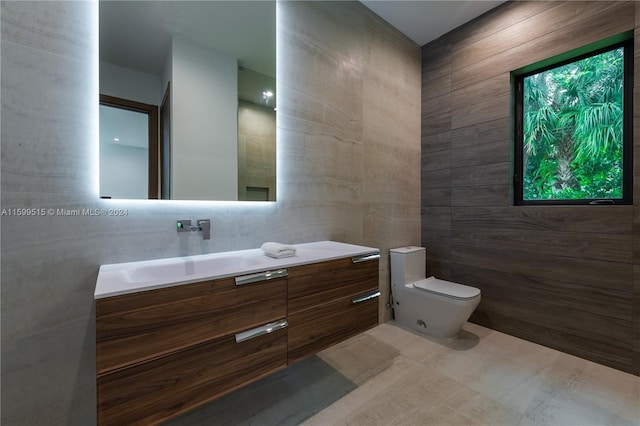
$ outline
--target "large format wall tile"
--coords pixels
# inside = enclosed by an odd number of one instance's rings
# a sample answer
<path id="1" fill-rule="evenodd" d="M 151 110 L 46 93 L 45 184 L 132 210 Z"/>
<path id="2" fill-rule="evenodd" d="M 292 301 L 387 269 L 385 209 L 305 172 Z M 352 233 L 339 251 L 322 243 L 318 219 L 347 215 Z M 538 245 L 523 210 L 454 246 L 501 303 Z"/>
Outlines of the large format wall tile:
<path id="1" fill-rule="evenodd" d="M 92 61 L 95 56 L 97 47 L 94 43 L 98 9 L 97 2 L 43 1 L 28 1 L 3 1 L 2 6 L 2 40 L 16 43 L 36 49 L 67 57 Z"/>
<path id="2" fill-rule="evenodd" d="M 93 296 L 99 265 L 258 247 L 265 241 L 296 243 L 330 239 L 382 248 L 380 285 L 385 297 L 380 299 L 380 319 L 389 318 L 384 304 L 388 295 L 388 248 L 419 243 L 420 49 L 358 2 L 279 2 L 279 18 L 278 202 L 247 204 L 207 202 L 99 200 L 95 193 L 93 156 L 96 140 L 97 93 L 92 93 L 97 64 L 93 41 L 97 31 L 96 2 L 2 2 L 2 209 L 45 208 L 45 216 L 2 215 L 2 425 L 85 425 L 95 423 L 95 332 Z M 203 241 L 199 233 L 177 234 L 175 220 L 211 218 L 211 240 Z M 63 212 L 97 208 L 124 210 L 124 216 L 75 216 Z M 175 423 L 197 422 L 187 416 Z"/>
<path id="3" fill-rule="evenodd" d="M 481 289 L 484 297 L 471 320 L 496 329 L 624 370 L 638 374 L 638 332 L 640 324 L 636 307 L 640 305 L 637 287 L 639 210 L 632 206 L 513 206 L 512 178 L 511 72 L 536 62 L 633 29 L 638 25 L 640 12 L 636 2 L 509 2 L 423 47 L 422 124 L 422 242 L 431 247 L 427 263 L 436 273 Z M 635 206 L 638 202 L 638 161 L 635 161 Z M 448 78 L 448 84 L 435 91 L 433 85 Z M 639 152 L 636 132 L 635 160 Z M 636 131 L 639 114 L 635 108 Z"/>
<path id="4" fill-rule="evenodd" d="M 77 75 L 87 73 L 90 63 L 49 53 L 7 41 L 2 38 L 2 130 L 3 148 L 2 191 L 85 194 L 91 193 L 94 168 L 92 164 L 92 130 L 95 124 L 92 119 L 97 111 L 90 100 L 98 98 L 89 94 L 94 88 L 90 78 L 78 80 Z M 83 163 L 87 166 L 79 168 Z"/>

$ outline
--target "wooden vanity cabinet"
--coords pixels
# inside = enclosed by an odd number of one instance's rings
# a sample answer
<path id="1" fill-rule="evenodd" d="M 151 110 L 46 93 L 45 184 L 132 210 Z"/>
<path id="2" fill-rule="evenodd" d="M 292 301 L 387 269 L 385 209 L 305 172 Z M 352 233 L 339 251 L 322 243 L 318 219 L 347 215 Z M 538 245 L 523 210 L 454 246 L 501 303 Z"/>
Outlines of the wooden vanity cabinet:
<path id="1" fill-rule="evenodd" d="M 98 376 L 98 424 L 109 425 L 155 424 L 177 415 L 263 377 L 286 366 L 287 334 L 286 328 L 238 343 L 233 336 L 223 337 L 159 358 L 111 373 Z"/>
<path id="2" fill-rule="evenodd" d="M 236 343 L 236 334 L 280 320 L 285 320 L 287 314 L 286 299 L 287 281 L 285 277 L 237 285 L 234 278 L 219 279 L 105 298 L 96 300 L 97 381 L 98 423 L 102 425 L 143 424 L 154 424 L 230 391 L 287 365 L 287 328 Z"/>
<path id="3" fill-rule="evenodd" d="M 286 317 L 287 312 L 286 303 L 287 282 L 285 278 L 247 285 L 237 286 L 233 277 L 140 292 L 96 300 L 96 314 L 97 368 L 99 374 L 164 355 L 212 339 L 244 330 Z"/>
<path id="4" fill-rule="evenodd" d="M 98 425 L 157 424 L 265 376 L 277 370 L 370 328 L 378 324 L 378 278 L 379 258 L 376 254 L 326 261 L 258 274 L 213 280 L 96 299 L 97 380 Z"/>
<path id="5" fill-rule="evenodd" d="M 341 259 L 289 268 L 288 287 L 288 321 L 289 325 L 288 356 L 289 363 L 305 358 L 370 328 L 378 325 L 378 298 L 379 254 Z"/>

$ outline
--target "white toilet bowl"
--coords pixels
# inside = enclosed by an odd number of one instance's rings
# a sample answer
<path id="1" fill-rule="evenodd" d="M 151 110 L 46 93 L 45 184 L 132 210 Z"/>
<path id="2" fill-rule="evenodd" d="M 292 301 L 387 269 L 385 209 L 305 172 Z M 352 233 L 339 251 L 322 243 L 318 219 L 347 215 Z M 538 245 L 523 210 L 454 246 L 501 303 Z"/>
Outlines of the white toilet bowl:
<path id="1" fill-rule="evenodd" d="M 450 338 L 455 337 L 478 305 L 481 297 L 480 290 L 473 287 L 438 279 L 434 277 L 424 278 L 426 266 L 426 250 L 422 247 L 409 246 L 391 250 L 391 274 L 393 303 L 395 318 L 400 324 L 436 337 Z"/>

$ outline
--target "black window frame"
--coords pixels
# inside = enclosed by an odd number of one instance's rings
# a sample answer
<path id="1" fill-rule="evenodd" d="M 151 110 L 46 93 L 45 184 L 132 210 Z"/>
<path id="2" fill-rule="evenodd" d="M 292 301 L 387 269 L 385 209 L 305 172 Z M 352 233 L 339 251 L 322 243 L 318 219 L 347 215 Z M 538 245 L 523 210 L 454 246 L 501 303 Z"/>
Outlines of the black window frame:
<path id="1" fill-rule="evenodd" d="M 513 183 L 513 200 L 515 206 L 534 205 L 633 205 L 633 115 L 633 84 L 634 54 L 633 33 L 629 32 L 573 51 L 545 61 L 539 62 L 512 72 L 513 95 L 514 152 Z M 526 77 L 546 71 L 612 50 L 624 47 L 623 96 L 623 166 L 622 198 L 610 199 L 579 199 L 525 200 L 523 192 L 523 136 L 523 104 L 524 100 L 523 85 Z"/>

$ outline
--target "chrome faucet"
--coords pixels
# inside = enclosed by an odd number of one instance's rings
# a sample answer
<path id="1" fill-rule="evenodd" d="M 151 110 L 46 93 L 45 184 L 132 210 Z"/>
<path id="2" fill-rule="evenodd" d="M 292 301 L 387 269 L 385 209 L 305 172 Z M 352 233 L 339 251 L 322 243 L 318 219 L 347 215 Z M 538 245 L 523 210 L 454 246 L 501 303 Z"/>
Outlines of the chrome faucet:
<path id="1" fill-rule="evenodd" d="M 176 224 L 177 228 L 177 232 L 181 232 L 202 231 L 203 235 L 203 240 L 210 240 L 210 220 L 208 219 L 197 220 L 197 225 L 191 225 L 191 220 L 178 220 Z"/>
<path id="2" fill-rule="evenodd" d="M 197 225 L 199 230 L 202 231 L 203 240 L 209 240 L 210 238 L 210 220 L 208 219 L 197 220 Z"/>

